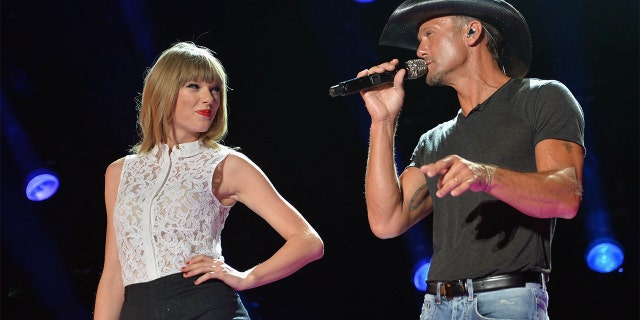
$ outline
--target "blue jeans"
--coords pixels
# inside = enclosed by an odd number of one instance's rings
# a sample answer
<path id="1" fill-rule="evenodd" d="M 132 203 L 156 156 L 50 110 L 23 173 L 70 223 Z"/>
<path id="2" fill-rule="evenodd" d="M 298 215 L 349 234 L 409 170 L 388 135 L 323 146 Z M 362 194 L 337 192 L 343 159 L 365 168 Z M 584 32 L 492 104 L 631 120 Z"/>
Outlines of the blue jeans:
<path id="1" fill-rule="evenodd" d="M 546 286 L 534 283 L 527 283 L 525 287 L 504 289 L 474 294 L 471 288 L 468 296 L 449 298 L 440 297 L 440 293 L 435 295 L 426 293 L 419 320 L 496 320 L 500 319 L 517 320 L 549 320 L 547 311 L 548 297 Z M 467 279 L 467 287 L 472 288 L 471 279 Z"/>

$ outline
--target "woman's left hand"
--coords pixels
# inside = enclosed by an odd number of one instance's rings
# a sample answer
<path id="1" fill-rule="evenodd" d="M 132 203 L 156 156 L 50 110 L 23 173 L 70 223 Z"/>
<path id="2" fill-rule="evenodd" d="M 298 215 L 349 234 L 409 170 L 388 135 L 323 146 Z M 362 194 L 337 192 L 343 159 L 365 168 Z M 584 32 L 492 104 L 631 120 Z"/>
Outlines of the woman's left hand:
<path id="1" fill-rule="evenodd" d="M 240 290 L 240 284 L 245 278 L 244 274 L 236 270 L 227 264 L 222 260 L 213 258 L 205 255 L 198 255 L 185 262 L 187 264 L 181 268 L 184 277 L 188 278 L 200 275 L 195 281 L 194 284 L 198 285 L 211 279 L 219 279 L 236 290 Z"/>

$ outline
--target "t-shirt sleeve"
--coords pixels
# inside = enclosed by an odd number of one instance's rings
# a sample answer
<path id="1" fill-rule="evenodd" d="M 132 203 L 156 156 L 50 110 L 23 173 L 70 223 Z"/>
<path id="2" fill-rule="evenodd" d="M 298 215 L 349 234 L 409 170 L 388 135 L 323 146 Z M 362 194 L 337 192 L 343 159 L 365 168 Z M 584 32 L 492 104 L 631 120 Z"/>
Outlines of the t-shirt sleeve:
<path id="1" fill-rule="evenodd" d="M 545 139 L 556 139 L 574 142 L 585 148 L 584 139 L 584 134 L 585 124 L 584 115 L 581 107 L 573 95 L 565 85 L 558 81 L 548 81 L 541 85 L 540 90 L 536 98 L 535 108 L 530 109 L 537 114 L 532 115 L 531 119 L 535 119 L 533 125 L 535 134 L 534 143 L 536 144 Z"/>
<path id="2" fill-rule="evenodd" d="M 425 164 L 425 160 L 423 157 L 425 153 L 426 143 L 428 141 L 427 138 L 428 133 L 424 133 L 420 138 L 418 142 L 418 143 L 414 149 L 409 163 L 405 168 L 405 169 L 409 167 L 419 167 Z"/>

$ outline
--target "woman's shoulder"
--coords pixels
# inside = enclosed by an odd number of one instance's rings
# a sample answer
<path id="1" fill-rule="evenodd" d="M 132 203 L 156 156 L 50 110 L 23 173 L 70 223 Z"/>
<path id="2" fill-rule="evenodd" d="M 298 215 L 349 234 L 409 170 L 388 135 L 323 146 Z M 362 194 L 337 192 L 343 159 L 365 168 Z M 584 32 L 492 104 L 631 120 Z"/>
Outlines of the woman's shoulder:
<path id="1" fill-rule="evenodd" d="M 229 149 L 224 161 L 225 163 L 225 167 L 230 169 L 243 171 L 250 167 L 258 169 L 258 167 L 247 155 L 240 151 L 236 149 Z"/>
<path id="2" fill-rule="evenodd" d="M 121 172 L 124 162 L 127 156 L 123 156 L 123 157 L 117 159 L 112 162 L 107 166 L 106 171 L 107 174 L 114 171 Z"/>
<path id="3" fill-rule="evenodd" d="M 107 167 L 105 172 L 105 176 L 106 182 L 112 184 L 117 185 L 117 181 L 119 181 L 121 173 L 122 173 L 123 165 L 126 157 L 122 157 L 110 163 Z"/>
<path id="4" fill-rule="evenodd" d="M 227 157 L 230 157 L 240 159 L 248 159 L 248 157 L 242 152 L 238 149 L 230 148 L 227 147 L 226 149 L 227 149 L 226 151 L 228 155 Z"/>

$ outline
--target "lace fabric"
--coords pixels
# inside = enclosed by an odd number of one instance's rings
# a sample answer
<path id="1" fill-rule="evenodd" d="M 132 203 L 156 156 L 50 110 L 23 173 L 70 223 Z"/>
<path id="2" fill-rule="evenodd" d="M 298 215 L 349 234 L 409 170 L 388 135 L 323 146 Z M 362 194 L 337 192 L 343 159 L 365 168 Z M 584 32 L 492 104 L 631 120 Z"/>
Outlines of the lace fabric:
<path id="1" fill-rule="evenodd" d="M 223 206 L 212 193 L 212 179 L 215 168 L 230 152 L 229 148 L 214 149 L 206 147 L 200 141 L 175 146 L 170 152 L 167 144 L 158 145 L 148 154 L 126 156 L 123 167 L 114 212 L 114 224 L 124 285 L 150 281 L 171 274 L 177 273 L 187 260 L 195 255 L 202 254 L 223 259 L 221 247 L 221 233 L 231 206 Z"/>

